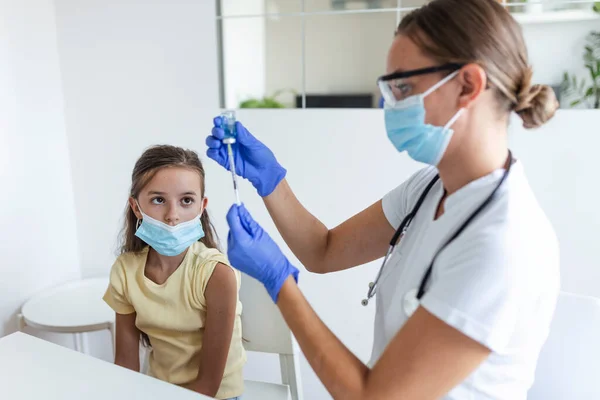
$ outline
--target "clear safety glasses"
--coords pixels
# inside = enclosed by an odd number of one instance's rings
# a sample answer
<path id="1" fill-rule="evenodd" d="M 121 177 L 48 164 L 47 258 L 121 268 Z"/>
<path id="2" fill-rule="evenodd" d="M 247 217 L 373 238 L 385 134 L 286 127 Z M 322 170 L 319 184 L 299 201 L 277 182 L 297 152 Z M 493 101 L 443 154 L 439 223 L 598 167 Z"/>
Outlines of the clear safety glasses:
<path id="1" fill-rule="evenodd" d="M 407 71 L 397 72 L 382 76 L 378 80 L 378 86 L 385 101 L 389 106 L 393 106 L 398 102 L 403 100 L 415 94 L 412 89 L 412 84 L 407 81 L 408 78 L 420 75 L 428 74 L 443 71 L 453 72 L 458 70 L 464 65 L 455 63 L 442 64 L 443 65 Z"/>

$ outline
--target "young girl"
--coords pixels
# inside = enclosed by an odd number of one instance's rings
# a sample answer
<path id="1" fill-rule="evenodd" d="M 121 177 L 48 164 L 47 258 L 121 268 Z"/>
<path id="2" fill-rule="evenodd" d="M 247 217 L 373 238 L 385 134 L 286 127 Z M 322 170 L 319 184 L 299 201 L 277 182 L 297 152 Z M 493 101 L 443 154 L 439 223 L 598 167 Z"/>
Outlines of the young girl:
<path id="1" fill-rule="evenodd" d="M 241 275 L 230 267 L 226 257 L 218 251 L 213 228 L 206 210 L 205 185 L 205 172 L 196 152 L 172 146 L 155 146 L 145 151 L 134 167 L 129 201 L 126 211 L 122 240 L 121 254 L 112 267 L 109 286 L 103 299 L 116 313 L 116 364 L 139 372 L 139 343 L 141 337 L 145 345 L 153 347 L 149 358 L 149 375 L 218 399 L 238 398 L 243 392 L 242 370 L 246 357 L 242 344 L 241 321 L 241 304 L 238 299 Z"/>

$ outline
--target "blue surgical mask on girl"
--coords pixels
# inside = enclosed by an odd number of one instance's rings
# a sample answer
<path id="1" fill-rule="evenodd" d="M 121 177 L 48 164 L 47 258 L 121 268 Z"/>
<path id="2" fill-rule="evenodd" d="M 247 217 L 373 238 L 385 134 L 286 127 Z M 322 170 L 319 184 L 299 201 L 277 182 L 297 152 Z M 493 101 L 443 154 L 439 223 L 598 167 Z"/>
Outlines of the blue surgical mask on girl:
<path id="1" fill-rule="evenodd" d="M 139 220 L 135 235 L 142 240 L 160 254 L 164 256 L 175 256 L 181 254 L 191 245 L 205 236 L 200 219 L 201 214 L 189 221 L 172 226 L 152 218 L 142 211 L 138 202 L 138 207 L 143 217 L 141 224 Z"/>
<path id="2" fill-rule="evenodd" d="M 456 76 L 458 72 L 457 70 L 440 81 L 423 93 L 411 96 L 397 102 L 393 105 L 385 103 L 385 124 L 388 137 L 399 152 L 407 151 L 410 157 L 416 161 L 435 166 L 439 163 L 446 150 L 454 131 L 450 128 L 463 112 L 462 108 L 442 127 L 431 125 L 425 123 L 425 115 L 424 98 Z"/>

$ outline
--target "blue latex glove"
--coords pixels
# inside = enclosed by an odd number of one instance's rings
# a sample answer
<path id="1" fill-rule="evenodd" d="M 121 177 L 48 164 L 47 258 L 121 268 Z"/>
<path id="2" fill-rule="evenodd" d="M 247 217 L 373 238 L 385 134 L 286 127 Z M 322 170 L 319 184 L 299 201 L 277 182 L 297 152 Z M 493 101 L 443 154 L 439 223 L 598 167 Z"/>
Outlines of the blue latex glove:
<path id="1" fill-rule="evenodd" d="M 254 221 L 244 205 L 233 205 L 226 216 L 230 229 L 228 236 L 228 257 L 231 264 L 242 272 L 256 279 L 262 283 L 273 300 L 276 304 L 280 289 L 287 278 L 292 275 L 297 282 L 299 271 L 292 265 L 269 235 L 262 228 L 259 224 Z"/>
<path id="2" fill-rule="evenodd" d="M 238 121 L 236 124 L 236 142 L 232 146 L 236 171 L 238 175 L 249 180 L 256 189 L 261 197 L 267 196 L 273 192 L 279 183 L 285 176 L 287 171 L 277 161 L 271 150 L 258 140 Z M 222 143 L 225 133 L 223 127 L 223 122 L 221 117 L 217 117 L 213 119 L 214 125 L 211 135 L 207 137 L 206 142 L 208 147 L 207 156 L 215 161 L 228 170 L 230 169 L 227 151 L 227 146 Z"/>

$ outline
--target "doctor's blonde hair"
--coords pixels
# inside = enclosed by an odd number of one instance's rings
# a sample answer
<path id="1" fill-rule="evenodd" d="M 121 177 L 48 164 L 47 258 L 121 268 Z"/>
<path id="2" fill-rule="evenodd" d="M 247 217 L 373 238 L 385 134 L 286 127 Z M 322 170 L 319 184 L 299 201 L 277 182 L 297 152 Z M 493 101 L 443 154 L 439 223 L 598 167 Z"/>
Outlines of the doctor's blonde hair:
<path id="1" fill-rule="evenodd" d="M 407 36 L 427 55 L 437 60 L 441 63 L 478 64 L 486 71 L 491 89 L 495 91 L 500 106 L 504 112 L 514 111 L 522 118 L 525 129 L 539 127 L 553 117 L 559 105 L 553 90 L 550 86 L 532 84 L 533 71 L 528 63 L 527 51 L 520 26 L 505 8 L 496 0 L 434 0 L 426 5 L 409 13 L 401 21 L 395 33 Z"/>

